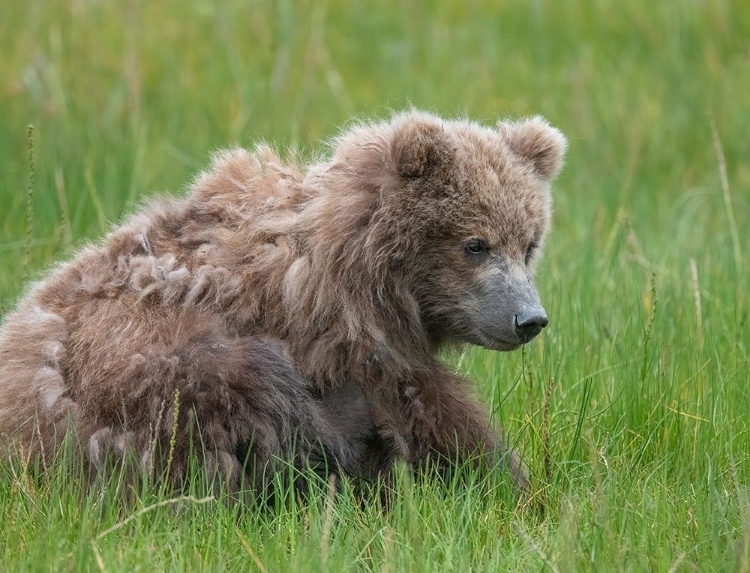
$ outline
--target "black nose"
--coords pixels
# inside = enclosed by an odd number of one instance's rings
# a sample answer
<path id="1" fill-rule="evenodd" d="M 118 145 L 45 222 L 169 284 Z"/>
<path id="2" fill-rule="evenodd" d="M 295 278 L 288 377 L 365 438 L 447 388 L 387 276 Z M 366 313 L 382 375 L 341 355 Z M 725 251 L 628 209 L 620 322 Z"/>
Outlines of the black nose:
<path id="1" fill-rule="evenodd" d="M 528 342 L 540 333 L 543 328 L 547 326 L 548 322 L 548 318 L 543 308 L 538 308 L 516 315 L 515 318 L 515 331 L 518 337 L 524 342 Z"/>

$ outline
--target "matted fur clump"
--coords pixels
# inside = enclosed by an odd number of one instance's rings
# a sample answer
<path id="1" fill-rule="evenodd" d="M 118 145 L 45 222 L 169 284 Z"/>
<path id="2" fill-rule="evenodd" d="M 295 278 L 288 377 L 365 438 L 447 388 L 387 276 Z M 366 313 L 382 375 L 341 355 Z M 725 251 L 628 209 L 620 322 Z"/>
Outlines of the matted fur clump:
<path id="1" fill-rule="evenodd" d="M 466 120 L 448 120 L 411 110 L 382 123 L 358 125 L 335 140 L 331 159 L 307 167 L 283 162 L 268 146 L 217 153 L 209 170 L 197 178 L 186 197 L 156 199 L 109 234 L 100 245 L 86 247 L 31 288 L 0 329 L 0 430 L 5 442 L 28 456 L 52 456 L 66 433 L 71 432 L 87 467 L 95 470 L 109 457 L 130 456 L 149 468 L 164 468 L 169 451 L 173 478 L 182 479 L 192 454 L 210 475 L 218 471 L 234 486 L 256 486 L 286 462 L 367 478 L 385 475 L 398 457 L 417 467 L 431 459 L 441 465 L 484 456 L 506 462 L 521 486 L 526 478 L 520 464 L 493 432 L 486 411 L 473 400 L 468 382 L 437 360 L 443 346 L 468 343 L 508 351 L 530 341 L 548 323 L 531 278 L 548 226 L 550 208 L 549 184 L 561 168 L 566 142 L 561 133 L 539 118 L 484 127 Z"/>

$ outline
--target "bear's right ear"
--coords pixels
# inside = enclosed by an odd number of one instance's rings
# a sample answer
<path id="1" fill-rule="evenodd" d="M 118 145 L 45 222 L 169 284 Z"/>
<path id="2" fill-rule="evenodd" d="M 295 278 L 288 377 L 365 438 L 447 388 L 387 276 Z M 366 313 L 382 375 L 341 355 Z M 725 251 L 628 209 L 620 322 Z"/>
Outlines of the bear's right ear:
<path id="1" fill-rule="evenodd" d="M 428 176 L 449 166 L 453 153 L 453 149 L 442 125 L 434 121 L 430 121 L 420 118 L 406 117 L 402 124 L 396 127 L 391 146 L 391 152 L 399 176 L 410 179 Z"/>
<path id="2" fill-rule="evenodd" d="M 513 152 L 531 161 L 538 173 L 546 179 L 552 179 L 557 175 L 562 167 L 563 161 L 567 146 L 567 141 L 564 135 L 540 116 L 535 117 L 517 122 L 498 122 L 498 128 L 506 143 Z"/>

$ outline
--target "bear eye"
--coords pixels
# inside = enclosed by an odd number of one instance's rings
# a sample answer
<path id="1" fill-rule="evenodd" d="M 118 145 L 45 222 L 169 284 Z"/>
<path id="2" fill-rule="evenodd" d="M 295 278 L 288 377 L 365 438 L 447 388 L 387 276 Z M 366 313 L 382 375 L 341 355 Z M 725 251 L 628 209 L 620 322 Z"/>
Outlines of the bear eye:
<path id="1" fill-rule="evenodd" d="M 480 254 L 488 252 L 489 248 L 487 242 L 483 239 L 479 238 L 475 238 L 468 241 L 465 246 L 465 249 L 467 253 L 474 255 Z"/>
<path id="2" fill-rule="evenodd" d="M 531 242 L 528 246 L 525 255 L 525 263 L 527 266 L 530 262 L 533 255 L 534 251 L 538 246 L 538 243 L 534 242 Z"/>

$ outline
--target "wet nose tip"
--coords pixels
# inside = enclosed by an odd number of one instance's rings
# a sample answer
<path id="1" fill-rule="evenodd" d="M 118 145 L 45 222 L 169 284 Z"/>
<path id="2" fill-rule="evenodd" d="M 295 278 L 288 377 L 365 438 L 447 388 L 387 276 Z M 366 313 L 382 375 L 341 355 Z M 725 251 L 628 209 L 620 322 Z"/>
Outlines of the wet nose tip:
<path id="1" fill-rule="evenodd" d="M 530 340 L 539 334 L 543 328 L 547 326 L 549 321 L 547 316 L 543 309 L 536 309 L 534 310 L 522 313 L 515 316 L 515 330 L 517 335 L 526 342 Z"/>

